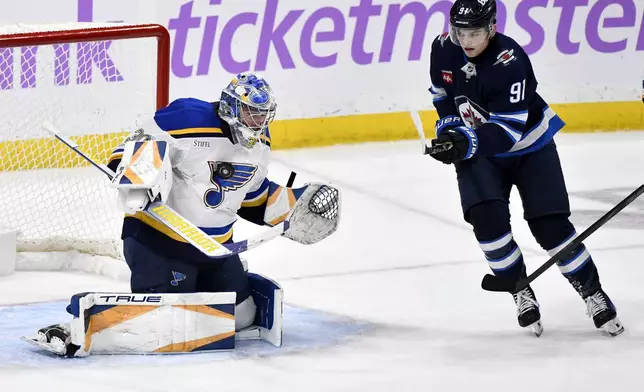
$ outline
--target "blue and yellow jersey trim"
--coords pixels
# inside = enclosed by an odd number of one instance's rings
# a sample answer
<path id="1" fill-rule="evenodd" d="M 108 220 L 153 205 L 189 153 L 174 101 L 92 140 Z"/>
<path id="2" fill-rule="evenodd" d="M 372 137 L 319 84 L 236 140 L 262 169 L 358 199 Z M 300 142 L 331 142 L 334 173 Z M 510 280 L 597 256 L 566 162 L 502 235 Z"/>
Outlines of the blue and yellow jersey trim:
<path id="1" fill-rule="evenodd" d="M 153 218 L 141 212 L 138 212 L 133 215 L 126 215 L 126 217 L 134 218 L 144 223 L 159 232 L 176 241 L 184 243 L 189 243 L 173 231 Z M 235 222 L 232 223 L 223 227 L 201 227 L 199 228 L 216 241 L 220 243 L 224 243 L 230 240 L 233 235 L 233 226 Z"/>
<path id="2" fill-rule="evenodd" d="M 166 131 L 169 135 L 176 139 L 186 138 L 190 138 L 217 137 L 227 137 L 224 133 L 221 128 L 207 127 L 202 128 L 189 128 L 172 130 Z"/>
<path id="3" fill-rule="evenodd" d="M 265 178 L 261 185 L 257 190 L 247 193 L 243 202 L 241 206 L 244 207 L 255 207 L 260 206 L 265 204 L 268 198 L 268 189 L 270 184 L 269 180 Z"/>
<path id="4" fill-rule="evenodd" d="M 193 98 L 182 98 L 171 102 L 168 106 L 157 111 L 154 118 L 157 125 L 171 136 L 175 138 L 216 137 L 228 137 L 229 132 L 226 132 L 223 128 L 227 126 L 217 114 L 217 104 Z"/>

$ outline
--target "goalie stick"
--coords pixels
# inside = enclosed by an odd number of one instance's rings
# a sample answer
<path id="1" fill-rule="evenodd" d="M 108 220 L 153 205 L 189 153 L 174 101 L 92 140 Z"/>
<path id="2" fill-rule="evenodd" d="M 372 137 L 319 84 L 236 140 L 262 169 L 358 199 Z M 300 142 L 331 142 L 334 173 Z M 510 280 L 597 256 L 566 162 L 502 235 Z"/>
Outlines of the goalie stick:
<path id="1" fill-rule="evenodd" d="M 151 217 L 170 229 L 182 238 L 206 255 L 214 259 L 230 257 L 256 247 L 276 237 L 283 235 L 289 229 L 289 221 L 284 221 L 257 235 L 245 240 L 228 244 L 221 244 L 201 230 L 163 202 L 159 201 L 153 201 L 146 206 L 143 213 Z M 106 175 L 111 181 L 116 174 L 106 165 L 97 163 L 80 150 L 78 145 L 70 139 L 60 135 L 58 129 L 46 121 L 42 126 L 56 138 Z M 291 185 L 296 175 L 292 171 L 288 181 Z"/>
<path id="2" fill-rule="evenodd" d="M 572 251 L 578 246 L 587 238 L 640 196 L 644 193 L 644 185 L 642 185 L 634 191 L 589 227 L 576 238 L 553 256 L 530 275 L 518 281 L 509 280 L 501 277 L 488 274 L 484 276 L 481 285 L 483 289 L 487 291 L 516 293 L 524 289 L 533 281 L 554 264 L 571 255 Z"/>

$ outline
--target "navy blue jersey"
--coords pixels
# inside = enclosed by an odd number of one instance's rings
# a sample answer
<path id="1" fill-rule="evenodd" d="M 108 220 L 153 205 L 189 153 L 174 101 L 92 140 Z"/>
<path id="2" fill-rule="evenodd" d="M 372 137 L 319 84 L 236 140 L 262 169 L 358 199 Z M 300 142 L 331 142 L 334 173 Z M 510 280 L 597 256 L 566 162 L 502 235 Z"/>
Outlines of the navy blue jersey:
<path id="1" fill-rule="evenodd" d="M 475 130 L 479 145 L 478 154 L 499 157 L 519 155 L 539 149 L 548 143 L 559 130 L 563 128 L 564 123 L 537 93 L 537 82 L 530 60 L 522 48 L 512 39 L 498 32 L 483 53 L 472 59 L 467 58 L 460 46 L 454 44 L 446 33 L 437 38 L 433 43 L 431 53 L 430 72 L 434 105 L 438 112 L 440 118 L 436 126 L 437 134 L 447 128 L 463 125 Z"/>

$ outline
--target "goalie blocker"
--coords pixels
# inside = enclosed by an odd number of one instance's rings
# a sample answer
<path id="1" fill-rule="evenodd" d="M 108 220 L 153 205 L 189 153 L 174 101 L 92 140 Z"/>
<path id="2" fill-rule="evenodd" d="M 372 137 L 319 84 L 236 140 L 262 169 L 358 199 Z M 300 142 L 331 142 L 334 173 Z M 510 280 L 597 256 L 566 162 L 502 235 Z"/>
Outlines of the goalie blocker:
<path id="1" fill-rule="evenodd" d="M 60 356 L 80 357 L 92 354 L 158 354 L 203 352 L 235 349 L 235 340 L 263 340 L 277 347 L 282 345 L 282 321 L 283 291 L 277 283 L 258 274 L 249 273 L 251 293 L 257 306 L 256 316 L 253 326 L 235 332 L 235 308 L 236 292 L 214 293 L 162 294 L 85 293 L 74 295 L 67 310 L 74 317 L 70 324 L 59 324 L 43 328 L 34 336 L 21 338 L 27 342 Z"/>

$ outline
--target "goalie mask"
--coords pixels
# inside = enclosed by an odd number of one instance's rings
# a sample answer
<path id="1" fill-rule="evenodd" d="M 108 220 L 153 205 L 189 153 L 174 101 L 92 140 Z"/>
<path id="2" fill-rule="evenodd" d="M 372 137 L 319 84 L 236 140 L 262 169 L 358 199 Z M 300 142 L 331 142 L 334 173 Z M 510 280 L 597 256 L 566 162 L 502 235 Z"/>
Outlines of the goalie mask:
<path id="1" fill-rule="evenodd" d="M 218 112 L 219 116 L 229 124 L 235 141 L 246 148 L 251 148 L 258 142 L 268 126 L 274 120 L 276 109 L 276 102 L 271 88 L 261 76 L 253 73 L 244 73 L 237 75 L 222 92 Z"/>

